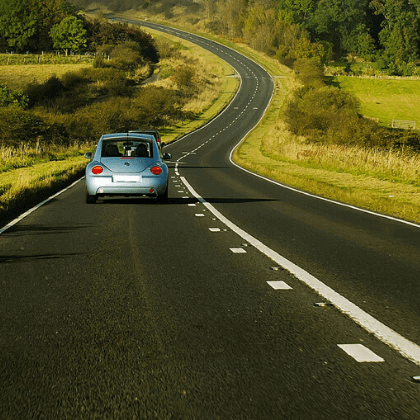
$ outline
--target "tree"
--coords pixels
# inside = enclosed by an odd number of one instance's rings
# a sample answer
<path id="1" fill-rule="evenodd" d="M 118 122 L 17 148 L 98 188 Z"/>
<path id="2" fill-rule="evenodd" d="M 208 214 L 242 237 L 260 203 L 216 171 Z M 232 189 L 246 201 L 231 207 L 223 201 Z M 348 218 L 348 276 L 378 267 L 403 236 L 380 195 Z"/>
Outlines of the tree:
<path id="1" fill-rule="evenodd" d="M 21 51 L 26 47 L 29 39 L 33 36 L 36 31 L 37 25 L 36 17 L 31 9 L 31 0 L 2 0 L 0 3 L 0 32 L 7 42 L 10 47 L 16 48 L 16 50 Z"/>
<path id="2" fill-rule="evenodd" d="M 335 52 L 342 53 L 358 53 L 359 42 L 359 38 L 362 33 L 365 37 L 369 32 L 366 24 L 367 20 L 366 11 L 369 0 L 320 0 L 310 23 L 310 30 L 318 37 L 323 40 L 330 42 L 334 45 Z"/>
<path id="3" fill-rule="evenodd" d="M 282 10 L 286 12 L 291 16 L 293 23 L 298 23 L 303 24 L 304 27 L 308 27 L 308 23 L 311 19 L 316 9 L 319 0 L 276 0 L 276 6 L 278 10 Z"/>
<path id="4" fill-rule="evenodd" d="M 29 42 L 29 49 L 33 51 L 40 50 L 53 50 L 53 43 L 50 36 L 50 32 L 53 26 L 61 22 L 65 18 L 69 16 L 76 16 L 78 11 L 76 6 L 64 0 L 31 0 L 31 6 L 33 13 L 36 17 L 37 23 L 37 31 L 31 38 Z"/>
<path id="5" fill-rule="evenodd" d="M 68 54 L 68 50 L 78 51 L 82 46 L 86 46 L 87 40 L 86 35 L 87 31 L 83 27 L 83 23 L 74 16 L 70 16 L 63 19 L 60 23 L 53 26 L 50 32 L 51 37 L 53 41 L 54 47 L 65 50 L 67 56 Z"/>
<path id="6" fill-rule="evenodd" d="M 385 66 L 395 73 L 404 73 L 409 66 L 413 66 L 419 55 L 420 27 L 420 2 L 412 0 L 372 0 L 370 4 L 377 14 L 383 16 L 382 29 L 379 35 L 380 42 L 383 49 L 382 58 Z"/>

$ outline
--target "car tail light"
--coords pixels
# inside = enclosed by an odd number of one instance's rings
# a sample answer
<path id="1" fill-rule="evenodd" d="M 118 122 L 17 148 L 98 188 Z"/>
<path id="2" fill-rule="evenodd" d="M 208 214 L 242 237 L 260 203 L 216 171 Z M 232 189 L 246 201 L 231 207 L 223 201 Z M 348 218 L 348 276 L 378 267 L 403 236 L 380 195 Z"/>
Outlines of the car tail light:
<path id="1" fill-rule="evenodd" d="M 92 168 L 92 173 L 96 175 L 102 173 L 103 171 L 103 167 L 98 165 L 97 165 Z"/>
<path id="2" fill-rule="evenodd" d="M 162 168 L 159 166 L 155 166 L 150 169 L 150 171 L 155 175 L 160 175 L 162 172 Z"/>

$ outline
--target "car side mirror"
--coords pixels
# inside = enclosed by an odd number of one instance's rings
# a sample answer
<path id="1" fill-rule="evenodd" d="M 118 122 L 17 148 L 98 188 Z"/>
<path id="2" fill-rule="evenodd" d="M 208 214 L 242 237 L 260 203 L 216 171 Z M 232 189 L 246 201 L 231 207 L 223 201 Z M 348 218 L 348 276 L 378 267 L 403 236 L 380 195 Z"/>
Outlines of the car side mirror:
<path id="1" fill-rule="evenodd" d="M 92 158 L 92 152 L 88 152 L 84 154 L 84 157 L 91 160 Z"/>
<path id="2" fill-rule="evenodd" d="M 168 153 L 163 153 L 163 159 L 166 160 L 170 160 L 172 158 L 172 154 Z"/>

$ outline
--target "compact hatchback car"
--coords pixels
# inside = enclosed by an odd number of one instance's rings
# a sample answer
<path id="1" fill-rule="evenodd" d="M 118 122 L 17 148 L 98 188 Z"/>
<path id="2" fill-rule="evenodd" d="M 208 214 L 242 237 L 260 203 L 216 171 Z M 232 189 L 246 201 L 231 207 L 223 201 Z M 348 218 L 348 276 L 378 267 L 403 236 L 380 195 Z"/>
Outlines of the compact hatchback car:
<path id="1" fill-rule="evenodd" d="M 164 161 L 172 158 L 169 153 L 163 153 L 154 136 L 142 133 L 115 133 L 103 135 L 100 139 L 94 153 L 85 153 L 85 157 L 91 159 L 86 168 L 86 203 L 95 203 L 98 197 L 109 196 L 142 196 L 156 198 L 158 202 L 166 202 L 168 198 L 168 168 Z"/>

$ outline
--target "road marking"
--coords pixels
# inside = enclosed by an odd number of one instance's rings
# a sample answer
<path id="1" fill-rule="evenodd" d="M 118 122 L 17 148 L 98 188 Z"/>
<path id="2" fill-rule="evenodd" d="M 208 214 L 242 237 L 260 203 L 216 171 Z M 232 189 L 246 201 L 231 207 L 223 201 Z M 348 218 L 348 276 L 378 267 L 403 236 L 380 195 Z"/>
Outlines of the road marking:
<path id="1" fill-rule="evenodd" d="M 196 217 L 203 217 L 206 215 L 202 214 L 195 214 Z"/>
<path id="2" fill-rule="evenodd" d="M 230 250 L 234 253 L 238 253 L 236 254 L 243 253 L 247 253 L 246 250 L 245 250 L 242 248 L 230 248 Z"/>
<path id="3" fill-rule="evenodd" d="M 224 216 L 212 205 L 200 196 L 196 192 L 184 177 L 181 178 L 184 184 L 194 197 L 204 205 L 216 218 L 241 237 L 277 264 L 285 269 L 328 301 L 332 303 L 335 307 L 369 332 L 405 357 L 420 366 L 420 346 L 410 341 L 376 319 L 325 284 L 295 264 L 285 258 L 237 226 Z"/>
<path id="4" fill-rule="evenodd" d="M 384 359 L 378 356 L 372 351 L 361 344 L 339 344 L 338 346 L 357 361 L 362 363 L 363 362 L 384 362 Z"/>
<path id="5" fill-rule="evenodd" d="M 242 167 L 235 162 L 234 163 L 233 156 L 234 152 L 237 148 L 242 142 L 244 138 L 246 138 L 249 133 L 247 133 L 231 151 L 229 161 L 236 167 L 249 174 L 265 180 L 286 189 L 314 198 L 327 202 L 332 203 L 344 207 L 350 208 L 354 210 L 372 215 L 394 221 L 408 225 L 413 227 L 420 228 L 420 224 L 418 223 L 411 222 L 391 216 L 374 212 L 366 209 L 360 208 L 355 206 L 312 194 L 284 184 L 251 171 Z"/>
<path id="6" fill-rule="evenodd" d="M 222 230 L 219 228 L 209 228 L 209 231 L 214 232 L 219 232 Z"/>
<path id="7" fill-rule="evenodd" d="M 273 289 L 278 290 L 290 290 L 293 288 L 283 281 L 267 281 L 267 284 L 271 286 Z"/>

